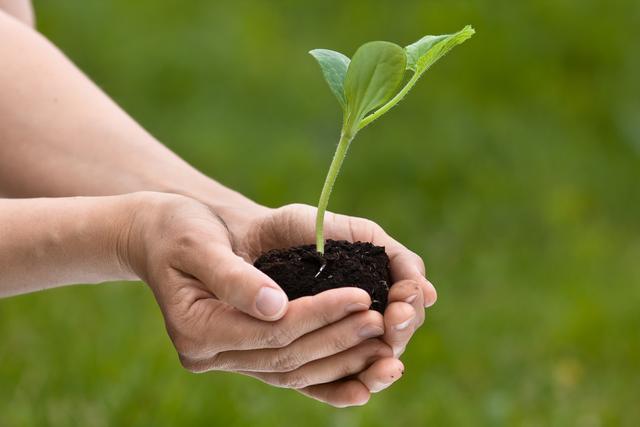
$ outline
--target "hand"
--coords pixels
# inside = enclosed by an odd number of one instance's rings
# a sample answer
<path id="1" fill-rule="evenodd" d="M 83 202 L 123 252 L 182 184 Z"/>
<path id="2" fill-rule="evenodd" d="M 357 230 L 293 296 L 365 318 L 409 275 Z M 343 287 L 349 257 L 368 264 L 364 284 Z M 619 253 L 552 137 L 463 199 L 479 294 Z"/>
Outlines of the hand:
<path id="1" fill-rule="evenodd" d="M 386 234 L 382 228 L 370 220 L 328 213 L 325 219 L 325 235 L 327 239 L 342 239 L 350 241 L 366 241 L 384 247 L 390 258 L 390 267 L 393 284 L 390 289 L 388 306 L 384 314 L 384 341 L 393 349 L 393 354 L 380 358 L 352 379 L 302 388 L 301 392 L 323 401 L 347 405 L 354 403 L 344 396 L 351 394 L 365 396 L 386 388 L 402 375 L 404 368 L 398 358 L 403 352 L 414 331 L 423 324 L 425 316 L 424 309 L 435 303 L 437 297 L 435 288 L 425 277 L 425 268 L 422 259 Z M 307 205 L 293 204 L 274 210 L 263 209 L 248 217 L 245 211 L 241 220 L 236 220 L 232 211 L 225 216 L 232 233 L 235 252 L 247 260 L 253 261 L 262 253 L 270 249 L 315 243 L 315 222 L 316 208 Z"/>
<path id="2" fill-rule="evenodd" d="M 393 355 L 391 348 L 377 337 L 383 336 L 384 325 L 382 315 L 368 309 L 372 301 L 365 291 L 355 288 L 336 289 L 287 303 L 287 297 L 272 280 L 233 251 L 229 231 L 221 220 L 206 206 L 187 197 L 158 193 L 137 193 L 132 207 L 133 213 L 120 239 L 119 250 L 121 261 L 149 284 L 163 313 L 167 329 L 184 367 L 193 372 L 216 370 L 232 371 L 250 375 L 277 386 L 299 389 L 312 396 L 338 406 L 366 403 L 369 393 L 361 384 L 347 383 L 340 386 L 316 386 L 359 373 L 377 360 L 385 360 Z M 252 239 L 240 239 L 246 243 L 241 248 L 245 252 Z"/>

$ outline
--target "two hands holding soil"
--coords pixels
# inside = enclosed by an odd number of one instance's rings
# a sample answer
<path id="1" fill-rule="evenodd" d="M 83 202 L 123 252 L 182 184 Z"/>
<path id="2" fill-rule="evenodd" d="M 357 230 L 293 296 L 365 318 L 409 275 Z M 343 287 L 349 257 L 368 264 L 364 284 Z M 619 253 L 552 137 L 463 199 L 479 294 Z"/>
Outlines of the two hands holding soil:
<path id="1" fill-rule="evenodd" d="M 197 203 L 189 203 L 180 196 L 161 196 L 159 215 L 138 218 L 130 233 L 131 252 L 147 254 L 131 268 L 151 286 L 165 316 L 166 324 L 184 366 L 191 371 L 226 370 L 250 375 L 275 386 L 291 388 L 339 407 L 365 403 L 371 393 L 381 390 L 401 377 L 404 367 L 398 359 L 411 336 L 424 320 L 424 306 L 435 302 L 435 290 L 424 278 L 421 260 L 394 241 L 371 221 L 328 213 L 328 237 L 353 241 L 369 239 L 378 244 L 386 246 L 392 260 L 391 269 L 396 280 L 389 295 L 389 305 L 384 316 L 368 308 L 372 301 L 367 293 L 355 287 L 344 287 L 289 301 L 274 281 L 251 265 L 251 261 L 269 249 L 289 247 L 314 240 L 315 209 L 304 205 L 290 205 L 275 210 L 260 208 L 240 221 L 228 216 L 224 219 L 228 229 L 205 207 Z M 155 236 L 163 234 L 167 244 L 157 244 Z"/>
<path id="2" fill-rule="evenodd" d="M 273 278 L 273 252 L 256 262 L 265 272 L 251 264 L 267 251 L 314 243 L 315 208 L 303 205 L 290 205 L 275 209 L 263 207 L 198 172 L 157 141 L 84 76 L 63 54 L 33 29 L 28 18 L 23 22 L 0 10 L 0 94 L 0 193 L 10 198 L 0 199 L 0 297 L 75 283 L 97 283 L 116 280 L 143 280 L 151 289 L 164 316 L 166 327 L 184 367 L 193 372 L 224 370 L 249 375 L 276 386 L 293 388 L 311 397 L 339 407 L 366 403 L 371 393 L 382 390 L 402 376 L 403 366 L 398 359 L 411 337 L 424 320 L 424 307 L 435 303 L 436 291 L 425 277 L 423 261 L 369 220 L 327 213 L 325 224 L 326 239 L 370 242 L 387 250 L 390 276 L 372 280 L 391 281 L 384 315 L 368 308 L 384 309 L 383 297 L 374 293 L 375 302 L 362 288 L 344 287 L 290 300 Z M 330 288 L 325 280 L 343 274 L 328 264 L 320 274 L 312 266 L 299 272 L 313 275 L 314 292 Z M 369 245 L 357 246 L 357 259 L 386 263 L 382 253 Z M 318 261 L 303 248 L 292 256 L 311 266 Z M 374 286 L 365 270 L 363 282 L 339 285 Z M 326 258 L 339 255 L 331 249 L 342 244 L 327 243 Z M 282 286 L 290 285 L 284 276 Z"/>
<path id="3" fill-rule="evenodd" d="M 153 192 L 139 192 L 120 196 L 0 200 L 0 222 L 3 239 L 0 243 L 0 295 L 17 294 L 70 283 L 142 279 L 150 286 L 163 313 L 167 329 L 184 367 L 193 372 L 216 370 L 232 371 L 255 377 L 275 386 L 292 388 L 317 399 L 339 407 L 366 403 L 371 393 L 382 390 L 401 377 L 404 367 L 398 359 L 412 335 L 424 320 L 424 306 L 435 302 L 435 291 L 424 277 L 420 259 L 388 236 L 376 225 L 368 220 L 332 214 L 327 215 L 327 235 L 333 239 L 368 240 L 386 247 L 391 259 L 391 272 L 395 281 L 389 293 L 389 304 L 383 315 L 369 308 L 372 302 L 367 292 L 354 287 L 344 287 L 289 301 L 277 284 L 249 263 L 264 251 L 313 241 L 315 207 L 291 205 L 276 209 L 260 207 L 242 210 L 242 216 L 224 215 L 224 221 L 208 206 L 182 195 Z"/>

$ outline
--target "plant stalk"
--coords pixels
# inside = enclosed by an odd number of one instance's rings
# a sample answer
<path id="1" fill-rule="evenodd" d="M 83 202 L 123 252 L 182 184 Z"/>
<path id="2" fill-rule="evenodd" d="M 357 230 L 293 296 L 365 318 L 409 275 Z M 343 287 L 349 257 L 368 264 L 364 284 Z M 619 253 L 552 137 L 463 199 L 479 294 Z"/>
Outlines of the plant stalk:
<path id="1" fill-rule="evenodd" d="M 358 125 L 355 131 L 347 131 L 343 128 L 339 142 L 327 175 L 324 184 L 318 204 L 316 220 L 316 249 L 318 253 L 324 254 L 324 217 L 330 196 L 335 182 L 340 170 L 350 144 L 357 132 L 381 116 L 402 100 L 402 99 L 416 83 L 420 77 L 420 73 L 415 73 L 401 90 L 389 101 L 373 113 L 361 120 Z"/>
<path id="2" fill-rule="evenodd" d="M 316 220 L 316 251 L 324 255 L 324 218 L 329 199 L 335 182 L 340 170 L 350 144 L 354 136 L 348 133 L 343 130 L 336 150 L 324 183 L 318 204 Z"/>

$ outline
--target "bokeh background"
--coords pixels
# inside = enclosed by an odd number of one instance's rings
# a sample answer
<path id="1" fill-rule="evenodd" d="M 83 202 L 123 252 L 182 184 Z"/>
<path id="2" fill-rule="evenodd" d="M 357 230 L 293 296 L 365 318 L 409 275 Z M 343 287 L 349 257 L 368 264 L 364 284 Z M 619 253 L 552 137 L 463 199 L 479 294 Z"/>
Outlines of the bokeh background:
<path id="1" fill-rule="evenodd" d="M 636 426 L 640 419 L 640 60 L 640 2 L 635 0 L 431 1 L 256 1 L 96 0 L 47 2 L 35 1 L 40 30 L 64 50 L 98 84 L 157 137 L 199 169 L 264 204 L 276 206 L 292 202 L 315 203 L 338 136 L 340 111 L 308 50 L 323 46 L 351 55 L 360 44 L 377 38 L 407 44 L 426 34 L 449 33 L 472 23 L 478 34 L 433 67 L 401 105 L 358 136 L 339 179 L 330 209 L 375 220 L 425 258 L 440 299 L 403 357 L 407 370 L 402 380 L 361 408 L 338 410 L 238 375 L 214 373 L 195 376 L 181 370 L 150 292 L 140 283 L 62 289 L 0 301 L 0 426 L 44 425 L 59 426 L 303 426 L 451 426 Z"/>

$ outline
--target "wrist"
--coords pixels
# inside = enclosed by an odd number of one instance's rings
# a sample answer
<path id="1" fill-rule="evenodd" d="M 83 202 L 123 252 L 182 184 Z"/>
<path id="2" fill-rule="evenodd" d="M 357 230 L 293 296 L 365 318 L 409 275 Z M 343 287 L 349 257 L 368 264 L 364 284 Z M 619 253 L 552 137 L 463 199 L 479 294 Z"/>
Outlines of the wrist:
<path id="1" fill-rule="evenodd" d="M 118 280 L 132 280 L 136 278 L 119 257 L 118 247 L 120 243 L 120 238 L 127 225 L 127 196 L 105 196 L 101 197 L 80 197 L 55 199 L 44 199 L 39 208 L 53 220 L 44 226 L 40 234 L 43 249 L 50 246 L 52 258 L 48 261 L 58 265 L 61 270 L 69 273 L 65 283 L 95 283 Z"/>
<path id="2" fill-rule="evenodd" d="M 114 234 L 115 238 L 115 251 L 120 264 L 126 273 L 144 281 L 148 281 L 147 273 L 148 269 L 147 253 L 149 252 L 148 243 L 154 231 L 158 229 L 157 223 L 163 212 L 167 212 L 169 201 L 185 197 L 177 194 L 149 191 L 140 191 L 119 196 L 122 206 L 119 212 L 120 216 L 118 227 Z"/>
<path id="3" fill-rule="evenodd" d="M 85 250 L 89 251 L 94 246 L 104 261 L 101 268 L 107 280 L 137 280 L 139 276 L 131 269 L 127 258 L 122 255 L 127 243 L 135 211 L 131 206 L 136 194 L 123 194 L 125 195 L 80 198 L 76 200 L 85 200 L 90 204 L 85 211 L 81 211 L 82 218 L 79 222 L 85 222 L 90 229 L 85 230 L 79 229 L 76 234 L 83 236 Z"/>

